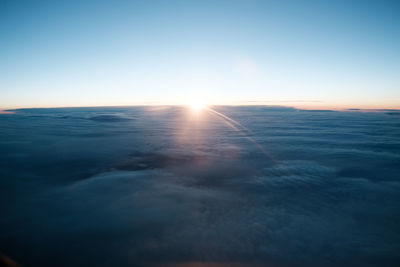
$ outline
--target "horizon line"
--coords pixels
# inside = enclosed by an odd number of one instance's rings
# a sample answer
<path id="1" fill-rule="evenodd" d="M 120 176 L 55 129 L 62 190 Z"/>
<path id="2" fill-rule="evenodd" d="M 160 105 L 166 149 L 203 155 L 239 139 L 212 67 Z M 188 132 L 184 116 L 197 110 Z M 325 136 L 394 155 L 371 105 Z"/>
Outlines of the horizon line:
<path id="1" fill-rule="evenodd" d="M 262 104 L 263 101 L 247 101 L 250 102 L 261 102 L 258 104 L 214 104 L 206 105 L 209 107 L 273 107 L 292 108 L 296 110 L 315 111 L 334 111 L 367 112 L 374 112 L 399 111 L 400 113 L 400 108 L 358 108 L 346 107 L 348 108 L 341 107 L 325 106 L 327 107 L 315 106 L 304 106 L 300 107 L 278 104 Z M 13 111 L 32 109 L 47 109 L 88 108 L 109 108 L 150 107 L 186 107 L 190 105 L 186 104 L 156 104 L 142 104 L 120 105 L 92 105 L 80 106 L 82 105 L 72 106 L 68 105 L 64 106 L 41 106 L 43 107 L 36 106 L 20 107 L 4 108 L 0 108 L 0 114 L 11 114 L 16 113 Z M 291 102 L 324 102 L 322 101 L 279 101 L 288 103 Z M 274 102 L 276 101 L 264 101 L 266 102 Z"/>

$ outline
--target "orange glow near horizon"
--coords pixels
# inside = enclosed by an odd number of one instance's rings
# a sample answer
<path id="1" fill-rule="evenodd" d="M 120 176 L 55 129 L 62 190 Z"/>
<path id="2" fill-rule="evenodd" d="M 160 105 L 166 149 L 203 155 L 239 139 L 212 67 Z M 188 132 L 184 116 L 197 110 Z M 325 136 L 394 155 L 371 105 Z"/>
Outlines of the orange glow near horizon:
<path id="1" fill-rule="evenodd" d="M 400 109 L 400 102 L 399 104 L 396 98 L 389 101 L 383 102 L 364 101 L 354 102 L 350 100 L 342 101 L 309 101 L 287 100 L 278 100 L 242 101 L 216 101 L 214 98 L 207 102 L 200 100 L 186 101 L 178 101 L 174 102 L 166 101 L 124 102 L 111 102 L 100 101 L 88 103 L 68 103 L 56 102 L 51 105 L 47 103 L 40 103 L 31 105 L 23 103 L 16 105 L 8 105 L 0 107 L 0 111 L 2 114 L 9 113 L 9 110 L 27 108 L 52 108 L 85 107 L 95 107 L 142 106 L 186 106 L 195 113 L 199 113 L 203 110 L 211 106 L 280 106 L 291 107 L 299 109 L 320 109 L 341 110 L 356 109 L 368 111 L 368 110 L 391 109 Z"/>

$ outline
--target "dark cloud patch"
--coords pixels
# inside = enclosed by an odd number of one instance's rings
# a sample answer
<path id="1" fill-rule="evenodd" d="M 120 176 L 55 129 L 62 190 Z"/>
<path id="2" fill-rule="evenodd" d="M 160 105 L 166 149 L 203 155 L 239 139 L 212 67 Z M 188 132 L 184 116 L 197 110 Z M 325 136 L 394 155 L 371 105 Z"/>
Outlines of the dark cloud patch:
<path id="1" fill-rule="evenodd" d="M 400 234 L 398 224 L 400 217 L 400 125 L 395 116 L 389 116 L 383 112 L 305 112 L 282 107 L 212 107 L 235 121 L 236 129 L 212 114 L 204 113 L 196 119 L 185 108 L 163 107 L 124 108 L 28 109 L 0 117 L 0 226 L 0 251 L 23 266 L 181 266 L 189 263 L 218 264 L 226 266 L 399 266 Z"/>
<path id="2" fill-rule="evenodd" d="M 336 112 L 333 110 L 300 110 L 303 112 Z"/>
<path id="3" fill-rule="evenodd" d="M 98 115 L 90 118 L 90 120 L 102 122 L 118 122 L 128 120 L 127 118 L 119 117 L 121 116 L 111 115 Z"/>
<path id="4" fill-rule="evenodd" d="M 130 155 L 128 159 L 115 165 L 114 168 L 124 170 L 139 170 L 160 168 L 164 168 L 176 166 L 182 166 L 194 164 L 199 164 L 208 160 L 207 155 L 201 154 L 170 154 L 142 153 L 138 152 Z"/>

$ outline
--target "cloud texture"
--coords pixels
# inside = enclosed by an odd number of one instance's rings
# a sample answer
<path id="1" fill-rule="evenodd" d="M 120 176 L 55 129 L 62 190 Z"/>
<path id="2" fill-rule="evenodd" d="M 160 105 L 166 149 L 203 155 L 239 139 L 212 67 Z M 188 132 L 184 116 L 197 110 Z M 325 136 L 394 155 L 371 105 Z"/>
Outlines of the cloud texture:
<path id="1" fill-rule="evenodd" d="M 214 110 L 235 121 L 230 121 L 209 111 L 195 117 L 183 107 L 144 107 L 138 108 L 19 109 L 15 114 L 0 114 L 0 205 L 2 213 L 0 220 L 0 251 L 26 266 L 179 266 L 200 263 L 212 266 L 397 266 L 400 262 L 400 142 L 400 123 L 397 116 L 382 112 L 331 112 L 319 111 L 309 112 L 282 107 L 215 107 Z"/>

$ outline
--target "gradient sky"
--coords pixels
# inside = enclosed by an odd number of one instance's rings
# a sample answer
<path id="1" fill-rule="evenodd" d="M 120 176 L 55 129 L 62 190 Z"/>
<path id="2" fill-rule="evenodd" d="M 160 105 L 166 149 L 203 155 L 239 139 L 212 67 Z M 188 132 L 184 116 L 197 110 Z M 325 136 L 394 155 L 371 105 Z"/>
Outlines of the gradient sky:
<path id="1" fill-rule="evenodd" d="M 331 107 L 400 108 L 400 1 L 265 1 L 238 0 L 224 1 L 24 1 L 0 0 L 0 108 L 153 104 L 181 104 L 196 98 L 211 104 L 299 104 Z"/>

